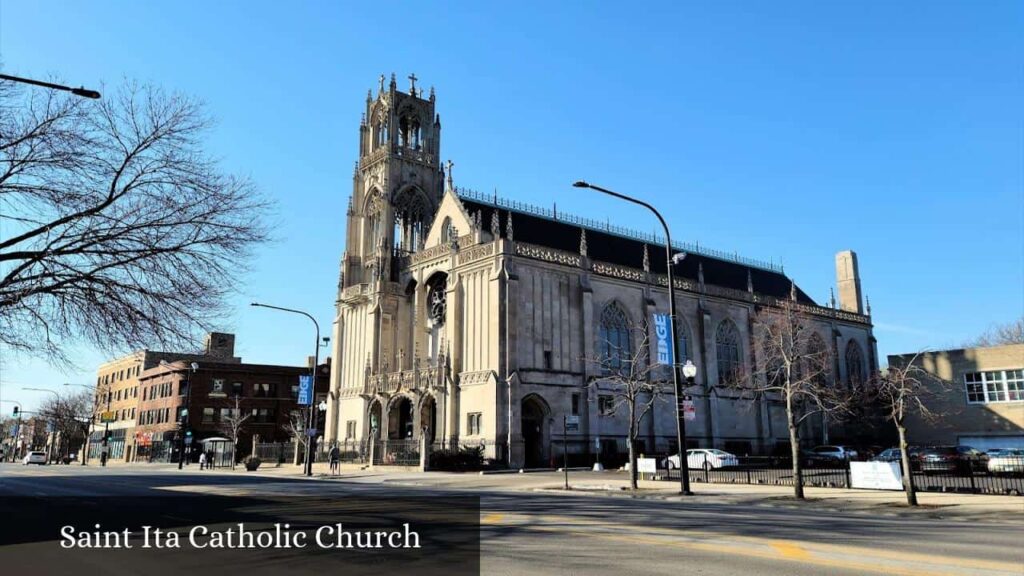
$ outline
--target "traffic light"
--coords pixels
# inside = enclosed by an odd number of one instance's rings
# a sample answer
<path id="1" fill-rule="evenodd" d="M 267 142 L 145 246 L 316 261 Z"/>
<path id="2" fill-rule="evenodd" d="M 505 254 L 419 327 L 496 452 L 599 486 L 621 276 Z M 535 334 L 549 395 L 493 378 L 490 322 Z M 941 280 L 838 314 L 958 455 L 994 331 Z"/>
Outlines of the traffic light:
<path id="1" fill-rule="evenodd" d="M 185 436 L 187 437 L 191 437 L 192 436 L 192 432 L 193 431 L 189 430 L 185 432 Z"/>
<path id="2" fill-rule="evenodd" d="M 19 414 L 20 409 L 18 406 L 14 406 L 13 411 L 13 416 L 17 417 Z"/>

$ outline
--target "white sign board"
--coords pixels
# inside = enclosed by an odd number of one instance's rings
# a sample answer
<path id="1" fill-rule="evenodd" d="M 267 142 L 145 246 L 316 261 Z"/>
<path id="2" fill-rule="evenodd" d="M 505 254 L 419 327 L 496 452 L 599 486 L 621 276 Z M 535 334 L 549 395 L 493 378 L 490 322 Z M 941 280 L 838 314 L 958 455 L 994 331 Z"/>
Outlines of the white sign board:
<path id="1" fill-rule="evenodd" d="M 640 473 L 644 473 L 657 474 L 657 462 L 655 458 L 637 458 L 637 471 Z"/>
<path id="2" fill-rule="evenodd" d="M 850 462 L 851 484 L 853 488 L 888 490 L 904 490 L 899 462 Z"/>
<path id="3" fill-rule="evenodd" d="M 684 421 L 694 421 L 696 417 L 696 414 L 694 402 L 691 400 L 684 400 L 683 403 Z"/>
<path id="4" fill-rule="evenodd" d="M 580 420 L 578 415 L 570 415 L 565 417 L 565 432 L 573 431 L 578 432 L 579 430 L 579 422 Z"/>

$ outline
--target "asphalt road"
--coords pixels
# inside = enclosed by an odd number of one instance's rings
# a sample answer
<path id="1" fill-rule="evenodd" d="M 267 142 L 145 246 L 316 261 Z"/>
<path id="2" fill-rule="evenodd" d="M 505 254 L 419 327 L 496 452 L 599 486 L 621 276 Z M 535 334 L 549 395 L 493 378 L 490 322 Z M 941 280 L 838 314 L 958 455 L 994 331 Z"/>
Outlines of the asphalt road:
<path id="1" fill-rule="evenodd" d="M 229 499 L 270 499 L 288 496 L 308 497 L 322 516 L 331 517 L 330 507 L 339 502 L 386 501 L 401 497 L 454 500 L 480 497 L 481 574 L 576 574 L 599 575 L 647 574 L 784 575 L 815 574 L 1024 574 L 1024 549 L 1020 545 L 1024 524 L 969 522 L 823 511 L 611 497 L 583 496 L 504 490 L 461 491 L 434 487 L 395 486 L 368 479 L 305 480 L 253 475 L 208 473 L 141 466 L 109 468 L 66 466 L 30 467 L 5 464 L 0 465 L 0 507 L 9 496 L 66 497 L 88 501 L 109 495 L 122 502 L 175 493 L 219 495 Z M 203 573 L 203 555 L 192 554 L 190 571 L 181 555 L 167 555 L 164 565 L 188 570 L 192 576 Z M 288 570 L 302 570 L 301 565 L 287 564 Z M 0 547 L 0 565 L 4 565 L 4 547 Z"/>

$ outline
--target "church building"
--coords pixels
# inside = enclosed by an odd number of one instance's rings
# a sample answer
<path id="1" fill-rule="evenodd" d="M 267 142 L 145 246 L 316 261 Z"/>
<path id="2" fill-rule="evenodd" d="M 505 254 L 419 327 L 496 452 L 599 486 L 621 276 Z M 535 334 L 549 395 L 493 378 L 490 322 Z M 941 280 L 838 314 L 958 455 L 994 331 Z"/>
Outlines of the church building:
<path id="1" fill-rule="evenodd" d="M 603 367 L 591 361 L 614 348 L 628 353 L 645 342 L 631 327 L 648 326 L 652 314 L 669 312 L 664 240 L 616 226 L 454 187 L 451 162 L 441 164 L 441 121 L 433 88 L 425 95 L 411 75 L 408 92 L 399 91 L 393 74 L 388 85 L 382 75 L 377 93 L 368 93 L 359 133 L 359 153 L 347 215 L 346 243 L 341 263 L 334 327 L 332 373 L 325 434 L 325 441 L 427 442 L 448 445 L 484 445 L 487 457 L 514 467 L 546 466 L 565 447 L 581 459 L 624 454 L 629 418 L 612 408 L 595 382 Z M 723 449 L 739 454 L 767 454 L 789 440 L 783 405 L 769 398 L 742 399 L 719 386 L 720 376 L 757 367 L 752 338 L 756 311 L 788 299 L 813 318 L 820 344 L 831 348 L 837 384 L 861 380 L 879 365 L 870 315 L 863 307 L 856 255 L 848 250 L 835 256 L 839 301 L 819 306 L 776 266 L 688 244 L 672 247 L 686 256 L 674 269 L 680 363 L 690 359 L 699 370 L 688 392 L 693 402 L 692 418 L 686 422 L 688 445 Z M 676 407 L 670 394 L 639 423 L 641 451 L 667 453 L 676 447 Z M 806 441 L 811 444 L 841 441 L 839 429 L 821 420 L 809 426 Z"/>

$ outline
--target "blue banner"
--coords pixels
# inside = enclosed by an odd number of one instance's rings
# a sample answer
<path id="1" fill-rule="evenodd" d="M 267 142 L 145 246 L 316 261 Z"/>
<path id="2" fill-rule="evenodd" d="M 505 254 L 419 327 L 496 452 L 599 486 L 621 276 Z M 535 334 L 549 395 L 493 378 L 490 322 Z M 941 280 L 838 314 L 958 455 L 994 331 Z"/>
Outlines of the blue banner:
<path id="1" fill-rule="evenodd" d="M 298 405 L 311 405 L 313 402 L 313 390 L 312 375 L 299 375 L 299 381 L 298 396 L 297 401 Z"/>
<path id="2" fill-rule="evenodd" d="M 658 364 L 671 365 L 674 363 L 674 343 L 669 315 L 661 313 L 652 314 L 655 331 L 655 359 Z"/>

